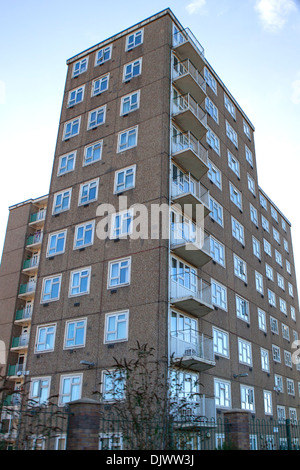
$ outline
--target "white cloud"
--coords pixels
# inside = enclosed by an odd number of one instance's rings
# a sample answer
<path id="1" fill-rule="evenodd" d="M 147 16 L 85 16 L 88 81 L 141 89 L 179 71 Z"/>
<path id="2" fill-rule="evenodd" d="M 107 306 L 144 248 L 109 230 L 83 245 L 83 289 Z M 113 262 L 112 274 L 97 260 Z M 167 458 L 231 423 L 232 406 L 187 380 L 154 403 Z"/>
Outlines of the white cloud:
<path id="1" fill-rule="evenodd" d="M 193 14 L 198 12 L 206 3 L 206 0 L 195 0 L 191 2 L 186 6 L 186 9 L 189 14 Z"/>
<path id="2" fill-rule="evenodd" d="M 283 28 L 287 21 L 290 14 L 295 10 L 296 6 L 294 0 L 257 0 L 256 3 L 255 8 L 258 12 L 264 28 L 270 31 L 276 31 Z"/>
<path id="3" fill-rule="evenodd" d="M 298 72 L 298 76 L 299 78 L 293 81 L 292 84 L 292 95 L 291 100 L 292 98 L 292 103 L 297 105 L 300 104 L 300 72 Z"/>

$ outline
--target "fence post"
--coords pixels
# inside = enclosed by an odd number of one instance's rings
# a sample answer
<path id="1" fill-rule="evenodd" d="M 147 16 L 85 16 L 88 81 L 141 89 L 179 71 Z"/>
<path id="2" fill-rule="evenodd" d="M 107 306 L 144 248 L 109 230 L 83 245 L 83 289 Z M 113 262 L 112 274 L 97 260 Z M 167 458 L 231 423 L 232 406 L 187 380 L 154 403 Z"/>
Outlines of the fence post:
<path id="1" fill-rule="evenodd" d="M 82 398 L 82 399 L 75 401 L 69 403 L 70 416 L 69 417 L 69 424 L 66 448 L 68 450 L 98 450 L 99 442 L 99 431 L 100 413 L 99 415 L 100 402 L 98 401 L 86 398 Z"/>
<path id="2" fill-rule="evenodd" d="M 287 444 L 288 450 L 292 450 L 291 433 L 291 424 L 290 419 L 286 419 L 286 428 Z"/>
<path id="3" fill-rule="evenodd" d="M 238 450 L 250 450 L 249 422 L 249 413 L 243 410 L 233 410 L 224 412 L 225 435 L 225 439 L 226 447 Z"/>

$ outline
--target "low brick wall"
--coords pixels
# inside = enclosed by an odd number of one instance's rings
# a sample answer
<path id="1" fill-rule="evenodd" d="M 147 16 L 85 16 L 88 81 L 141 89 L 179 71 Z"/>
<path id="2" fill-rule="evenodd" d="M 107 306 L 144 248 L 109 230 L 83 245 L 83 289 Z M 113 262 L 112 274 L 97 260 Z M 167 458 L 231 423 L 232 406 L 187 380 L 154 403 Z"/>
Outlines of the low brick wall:
<path id="1" fill-rule="evenodd" d="M 224 413 L 225 423 L 225 442 L 227 447 L 238 450 L 250 450 L 249 427 L 249 413 L 245 411 L 241 410 L 232 410 Z"/>
<path id="2" fill-rule="evenodd" d="M 69 450 L 98 450 L 99 442 L 99 411 L 100 405 L 99 401 L 84 398 L 70 403 L 70 409 L 69 426 L 66 449 Z"/>

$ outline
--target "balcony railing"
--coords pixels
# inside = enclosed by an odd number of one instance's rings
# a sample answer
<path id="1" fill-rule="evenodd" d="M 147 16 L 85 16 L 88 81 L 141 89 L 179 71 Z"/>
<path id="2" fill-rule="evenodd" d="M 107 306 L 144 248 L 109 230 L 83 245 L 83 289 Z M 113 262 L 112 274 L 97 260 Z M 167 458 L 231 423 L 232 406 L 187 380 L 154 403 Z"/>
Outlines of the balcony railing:
<path id="1" fill-rule="evenodd" d="M 172 116 L 177 120 L 183 130 L 187 131 L 192 131 L 197 138 L 201 139 L 205 134 L 207 130 L 207 114 L 205 110 L 200 106 L 190 94 L 180 95 L 174 97 L 172 103 Z M 191 118 L 194 117 L 194 120 Z"/>
<path id="2" fill-rule="evenodd" d="M 34 245 L 37 244 L 41 243 L 43 236 L 43 232 L 38 232 L 34 234 L 29 236 L 26 241 L 26 246 Z"/>
<path id="3" fill-rule="evenodd" d="M 189 28 L 183 30 L 179 30 L 176 28 L 173 35 L 173 48 L 179 51 L 183 55 L 191 58 L 194 63 L 198 62 L 203 65 L 204 57 L 204 49 L 203 47 L 194 35 Z M 192 59 L 192 56 L 194 56 L 195 60 Z"/>
<path id="4" fill-rule="evenodd" d="M 171 332 L 170 345 L 170 353 L 174 361 L 179 361 L 183 366 L 197 371 L 201 371 L 214 366 L 215 365 L 214 360 L 213 339 L 201 333 L 201 334 L 196 331 L 189 329 L 179 331 Z"/>
<path id="5" fill-rule="evenodd" d="M 172 179 L 171 190 L 171 196 L 173 199 L 177 199 L 180 204 L 180 200 L 184 204 L 194 204 L 201 203 L 206 209 L 206 216 L 209 212 L 209 192 L 207 188 L 202 184 L 198 181 L 193 178 L 190 173 Z M 196 211 L 193 211 L 192 217 L 194 217 Z"/>
<path id="6" fill-rule="evenodd" d="M 26 306 L 22 309 L 20 309 L 16 311 L 16 315 L 15 320 L 18 321 L 24 320 L 28 320 L 31 318 L 32 314 L 32 305 L 28 305 L 30 306 Z"/>
<path id="7" fill-rule="evenodd" d="M 29 335 L 27 332 L 25 335 L 25 333 L 18 337 L 14 337 L 12 340 L 12 348 L 25 348 L 28 346 L 29 340 Z"/>
<path id="8" fill-rule="evenodd" d="M 175 223 L 171 224 L 171 249 L 180 257 L 199 268 L 211 260 L 211 239 L 210 234 L 192 222 Z"/>
<path id="9" fill-rule="evenodd" d="M 24 364 L 17 364 L 13 365 L 9 365 L 8 370 L 8 376 L 10 377 L 15 376 L 19 376 L 24 375 L 25 369 Z"/>
<path id="10" fill-rule="evenodd" d="M 36 288 L 36 281 L 31 281 L 25 284 L 21 284 L 20 287 L 19 291 L 19 295 L 31 294 L 35 292 Z"/>
<path id="11" fill-rule="evenodd" d="M 199 71 L 192 63 L 189 59 L 180 62 L 174 59 L 172 71 L 172 80 L 176 83 L 176 87 L 185 94 L 190 92 L 195 99 L 201 102 L 205 99 L 206 95 L 206 82 L 203 76 Z"/>
<path id="12" fill-rule="evenodd" d="M 171 141 L 171 153 L 172 157 L 187 173 L 191 173 L 193 176 L 199 180 L 208 170 L 208 152 L 198 139 L 189 131 L 187 133 L 179 132 L 173 135 Z"/>
<path id="13" fill-rule="evenodd" d="M 46 209 L 39 211 L 35 213 L 31 214 L 30 219 L 30 223 L 38 222 L 40 221 L 44 221 L 46 216 Z"/>
<path id="14" fill-rule="evenodd" d="M 216 414 L 215 397 L 207 397 L 204 395 L 197 395 L 194 400 L 183 397 L 182 400 L 178 399 L 178 404 L 174 400 L 174 405 L 172 410 L 172 414 L 174 417 L 174 422 L 181 426 L 188 427 L 189 425 L 194 426 L 212 427 L 215 426 L 216 418 Z"/>
<path id="15" fill-rule="evenodd" d="M 196 316 L 201 317 L 213 310 L 211 284 L 198 276 L 191 270 L 180 273 L 171 275 L 170 280 L 170 301 L 179 308 Z"/>
<path id="16" fill-rule="evenodd" d="M 39 264 L 40 257 L 37 255 L 36 255 L 31 258 L 27 260 L 24 261 L 23 266 L 23 270 L 31 268 L 37 268 Z"/>

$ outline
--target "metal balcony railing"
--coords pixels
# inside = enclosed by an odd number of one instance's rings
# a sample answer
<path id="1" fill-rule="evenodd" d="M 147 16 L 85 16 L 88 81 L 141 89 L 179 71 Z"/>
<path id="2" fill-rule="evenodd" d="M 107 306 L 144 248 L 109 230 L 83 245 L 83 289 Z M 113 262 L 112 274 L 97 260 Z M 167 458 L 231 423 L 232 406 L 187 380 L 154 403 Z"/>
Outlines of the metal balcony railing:
<path id="1" fill-rule="evenodd" d="M 32 245 L 34 244 L 41 243 L 43 236 L 43 232 L 38 232 L 34 234 L 29 236 L 26 241 L 26 246 Z"/>
<path id="2" fill-rule="evenodd" d="M 29 342 L 29 335 L 27 332 L 25 335 L 25 333 L 18 337 L 14 337 L 12 340 L 12 348 L 27 347 Z"/>
<path id="3" fill-rule="evenodd" d="M 182 133 L 184 132 L 180 132 L 172 136 L 171 145 L 171 151 L 172 155 L 181 152 L 188 150 L 192 150 L 194 154 L 208 166 L 208 152 L 206 148 L 202 145 L 200 141 L 198 141 L 191 132 Z"/>
<path id="4" fill-rule="evenodd" d="M 39 255 L 36 255 L 31 258 L 27 260 L 24 261 L 23 265 L 23 269 L 26 269 L 38 267 L 40 258 Z"/>
<path id="5" fill-rule="evenodd" d="M 30 319 L 32 315 L 32 305 L 28 305 L 30 306 L 26 306 L 22 309 L 20 309 L 16 311 L 16 315 L 15 320 L 23 320 Z"/>
<path id="6" fill-rule="evenodd" d="M 175 80 L 185 75 L 189 75 L 194 79 L 197 84 L 202 90 L 205 94 L 206 92 L 206 82 L 203 76 L 199 71 L 192 63 L 189 59 L 187 59 L 180 62 L 176 62 L 176 60 L 173 64 L 172 73 L 172 79 Z"/>
<path id="7" fill-rule="evenodd" d="M 207 125 L 207 114 L 205 110 L 198 104 L 190 94 L 184 95 L 179 95 L 173 98 L 172 105 L 172 115 L 175 116 L 179 114 L 187 111 L 191 111 L 192 113 L 198 120 L 201 123 L 206 127 Z"/>
<path id="8" fill-rule="evenodd" d="M 202 184 L 191 176 L 189 172 L 186 174 L 172 179 L 171 190 L 171 197 L 176 198 L 190 193 L 203 204 L 209 207 L 209 192 L 207 188 Z"/>
<path id="9" fill-rule="evenodd" d="M 41 221 L 45 220 L 46 214 L 46 209 L 39 211 L 35 213 L 31 214 L 30 219 L 30 223 Z"/>
<path id="10" fill-rule="evenodd" d="M 176 29 L 174 34 L 173 35 L 173 47 L 175 48 L 183 44 L 187 43 L 187 42 L 191 44 L 195 50 L 199 55 L 199 56 L 204 57 L 204 49 L 203 47 L 188 27 L 185 29 L 180 31 Z"/>
<path id="11" fill-rule="evenodd" d="M 200 303 L 204 303 L 210 305 L 212 304 L 212 297 L 211 284 L 198 276 L 190 270 L 180 273 L 171 275 L 171 299 L 174 301 L 178 300 L 182 298 L 191 297 Z"/>
<path id="12" fill-rule="evenodd" d="M 24 375 L 25 369 L 24 364 L 17 364 L 13 365 L 9 365 L 8 370 L 8 376 L 17 376 Z"/>
<path id="13" fill-rule="evenodd" d="M 187 427 L 189 423 L 200 426 L 210 426 L 214 425 L 216 418 L 216 413 L 215 398 L 197 394 L 193 399 L 186 396 L 185 395 L 178 399 L 178 402 L 174 401 L 174 404 L 172 408 L 171 412 L 174 417 L 174 422 L 179 424 L 184 423 Z"/>
<path id="14" fill-rule="evenodd" d="M 20 285 L 19 294 L 20 295 L 31 293 L 35 292 L 36 286 L 36 281 L 30 281 L 30 282 L 26 284 L 22 284 Z"/>
<path id="15" fill-rule="evenodd" d="M 179 358 L 190 357 L 197 358 L 204 361 L 212 362 L 214 361 L 213 340 L 212 338 L 191 329 L 187 329 L 181 331 L 171 332 L 170 345 L 170 351 L 171 355 L 175 358 Z"/>
<path id="16" fill-rule="evenodd" d="M 177 223 L 171 223 L 171 246 L 175 246 L 184 244 L 188 245 L 192 245 L 189 249 L 198 249 L 205 252 L 210 256 L 211 252 L 211 241 L 210 234 L 204 230 L 200 227 L 196 226 L 197 225 L 190 221 L 189 222 Z"/>

